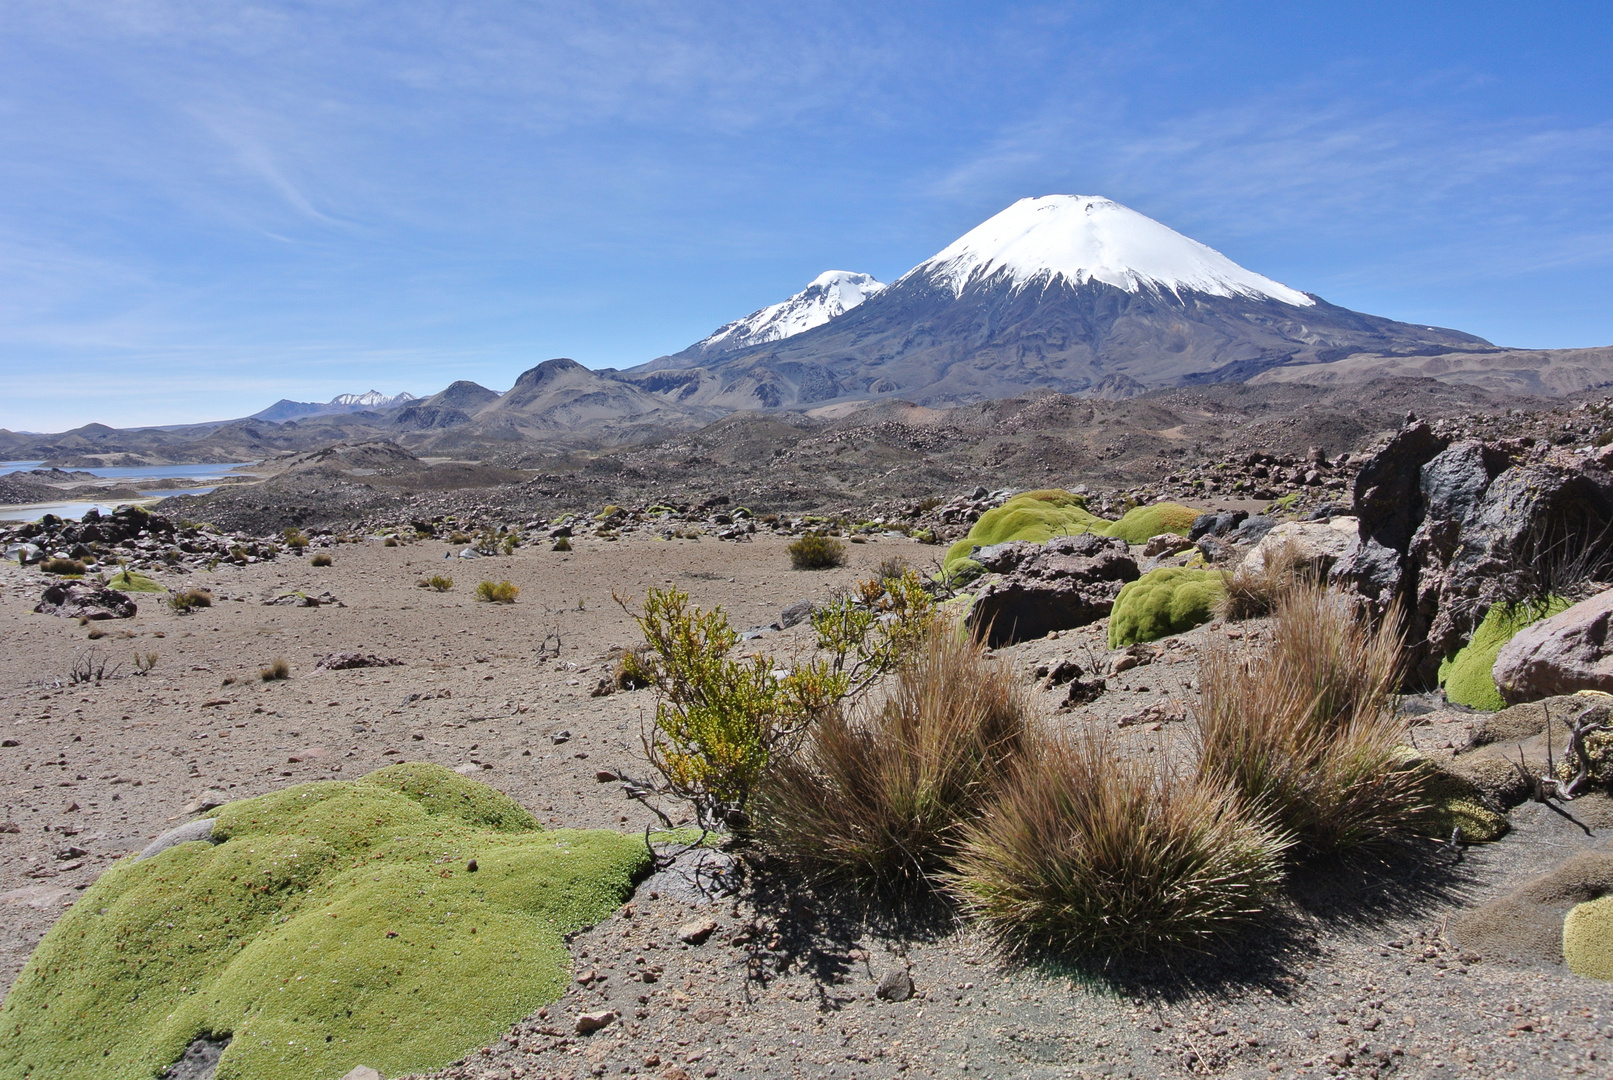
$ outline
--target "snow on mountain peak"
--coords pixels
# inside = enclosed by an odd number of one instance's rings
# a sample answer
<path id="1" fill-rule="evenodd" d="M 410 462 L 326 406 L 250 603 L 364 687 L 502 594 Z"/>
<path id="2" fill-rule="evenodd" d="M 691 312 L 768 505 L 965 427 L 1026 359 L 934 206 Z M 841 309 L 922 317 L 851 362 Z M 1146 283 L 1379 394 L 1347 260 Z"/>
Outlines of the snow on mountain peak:
<path id="1" fill-rule="evenodd" d="M 1226 296 L 1264 297 L 1302 308 L 1315 305 L 1311 297 L 1244 268 L 1213 249 L 1112 200 L 1094 196 L 1052 195 L 1022 199 L 973 229 L 903 277 L 922 274 L 960 294 L 969 283 L 1008 273 L 1015 289 L 1061 277 L 1077 285 L 1097 280 L 1132 293 L 1148 288 Z"/>
<path id="2" fill-rule="evenodd" d="M 802 291 L 781 302 L 766 307 L 720 328 L 695 346 L 700 349 L 726 351 L 790 337 L 822 324 L 851 309 L 886 287 L 868 274 L 839 271 L 827 271 L 817 277 Z"/>
<path id="3" fill-rule="evenodd" d="M 331 400 L 330 405 L 343 406 L 383 407 L 396 404 L 400 405 L 416 399 L 406 391 L 390 397 L 373 389 L 363 394 L 341 394 Z"/>

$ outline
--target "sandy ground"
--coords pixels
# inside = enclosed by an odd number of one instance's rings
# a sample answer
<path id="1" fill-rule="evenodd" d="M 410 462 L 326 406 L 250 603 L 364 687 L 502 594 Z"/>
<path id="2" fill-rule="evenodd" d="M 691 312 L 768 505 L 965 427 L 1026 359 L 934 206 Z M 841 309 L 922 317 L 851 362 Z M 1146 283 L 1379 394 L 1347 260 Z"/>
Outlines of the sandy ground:
<path id="1" fill-rule="evenodd" d="M 1100 977 L 1008 962 L 943 912 L 897 925 L 859 911 L 857 898 L 814 891 L 787 877 L 761 877 L 739 895 L 702 904 L 643 886 L 630 905 L 572 943 L 581 981 L 567 997 L 440 1075 L 497 1078 L 634 1074 L 677 1076 L 1522 1076 L 1613 1075 L 1613 1003 L 1606 987 L 1548 966 L 1515 966 L 1465 952 L 1444 933 L 1449 919 L 1583 849 L 1604 843 L 1535 805 L 1513 812 L 1514 834 L 1457 861 L 1438 853 L 1370 870 L 1316 869 L 1295 882 L 1292 901 L 1234 955 Z M 208 789 L 243 798 L 311 779 L 352 777 L 400 759 L 469 767 L 553 824 L 641 831 L 651 817 L 598 771 L 644 774 L 639 729 L 654 703 L 648 691 L 591 698 L 607 648 L 637 639 L 611 592 L 639 598 L 650 585 L 678 584 L 703 605 L 722 603 L 739 629 L 767 625 L 795 599 L 822 599 L 894 553 L 922 563 L 934 550 L 890 539 L 852 546 L 850 566 L 821 574 L 790 571 L 783 538 L 744 543 L 579 540 L 570 555 L 529 547 L 508 558 L 444 562 L 441 544 L 340 546 L 325 570 L 291 559 L 210 574 L 217 604 L 181 617 L 146 595 L 136 619 L 90 627 L 30 612 L 41 585 L 37 573 L 0 566 L 1 688 L 0 819 L 17 827 L 0 834 L 0 968 L 7 986 L 50 924 L 106 864 L 180 821 Z M 1054 715 L 1062 690 L 1035 691 L 1038 708 L 1064 722 L 1101 724 L 1140 744 L 1182 738 L 1198 647 L 1229 628 L 1211 625 L 1118 677 L 1095 706 Z M 1026 672 L 1065 657 L 1089 667 L 1109 660 L 1097 627 L 1002 650 L 999 659 Z M 338 650 L 398 658 L 400 667 L 317 671 L 316 658 Z M 73 664 L 92 647 L 122 669 L 98 683 L 69 684 Z M 1421 745 L 1461 742 L 1464 718 L 1443 712 L 1416 732 Z M 346 607 L 291 608 L 260 603 L 291 589 L 334 594 Z M 474 603 L 475 583 L 506 578 L 523 588 L 516 605 Z M 807 645 L 804 628 L 764 636 L 751 645 L 787 656 Z M 575 1014 L 607 1008 L 619 1018 L 592 1037 L 575 1034 Z M 914 996 L 887 1002 L 875 989 L 898 971 L 910 971 Z M 681 942 L 679 928 L 708 918 L 717 925 L 700 945 Z M 278 657 L 289 661 L 291 679 L 265 684 L 257 672 Z M 457 587 L 441 594 L 415 586 L 430 573 L 450 573 Z M 155 652 L 155 670 L 132 676 L 135 653 Z"/>

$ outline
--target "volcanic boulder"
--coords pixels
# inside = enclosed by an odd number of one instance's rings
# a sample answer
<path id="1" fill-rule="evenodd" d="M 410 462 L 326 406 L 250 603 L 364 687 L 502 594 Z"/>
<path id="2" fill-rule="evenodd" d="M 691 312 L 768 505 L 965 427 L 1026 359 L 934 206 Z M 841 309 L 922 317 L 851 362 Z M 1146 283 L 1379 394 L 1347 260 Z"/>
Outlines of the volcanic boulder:
<path id="1" fill-rule="evenodd" d="M 1043 544 L 1016 541 L 977 553 L 988 570 L 1006 574 L 1001 580 L 988 583 L 977 596 L 966 620 L 971 630 L 986 637 L 993 647 L 1044 636 L 1051 631 L 1078 627 L 1108 616 L 1122 585 L 1139 577 L 1140 572 L 1126 542 L 1089 533 L 1055 538 Z"/>

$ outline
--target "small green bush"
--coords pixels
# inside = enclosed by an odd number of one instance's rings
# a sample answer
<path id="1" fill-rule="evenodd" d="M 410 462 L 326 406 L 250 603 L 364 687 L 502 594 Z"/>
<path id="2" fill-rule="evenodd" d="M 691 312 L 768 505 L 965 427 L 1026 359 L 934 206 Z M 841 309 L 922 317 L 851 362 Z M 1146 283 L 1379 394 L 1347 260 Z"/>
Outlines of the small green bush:
<path id="1" fill-rule="evenodd" d="M 477 586 L 476 597 L 478 601 L 513 605 L 521 589 L 507 580 L 496 583 L 484 580 Z"/>
<path id="2" fill-rule="evenodd" d="M 454 586 L 454 582 L 452 578 L 444 575 L 434 575 L 423 583 L 428 587 L 435 591 L 442 592 L 450 591 Z"/>
<path id="3" fill-rule="evenodd" d="M 1186 631 L 1211 619 L 1217 603 L 1224 594 L 1224 576 L 1220 571 L 1179 567 L 1160 567 L 1121 587 L 1111 612 L 1108 629 L 1108 644 L 1112 650 Z"/>
<path id="4" fill-rule="evenodd" d="M 1507 707 L 1491 674 L 1499 652 L 1517 633 L 1533 623 L 1557 614 L 1572 606 L 1572 601 L 1561 597 L 1549 597 L 1544 600 L 1492 605 L 1466 646 L 1441 663 L 1438 676 L 1449 700 L 1475 709 L 1498 710 Z"/>
<path id="5" fill-rule="evenodd" d="M 706 612 L 690 605 L 688 595 L 676 589 L 650 589 L 636 619 L 646 643 L 633 662 L 635 677 L 650 682 L 658 692 L 656 718 L 645 738 L 646 754 L 665 782 L 668 792 L 691 803 L 701 828 L 715 830 L 744 828 L 748 821 L 748 804 L 756 785 L 775 756 L 787 757 L 813 720 L 825 714 L 845 691 L 846 681 L 821 661 L 799 663 L 783 678 L 774 677 L 772 660 L 760 654 L 736 661 L 726 655 L 739 639 L 720 606 Z"/>
<path id="6" fill-rule="evenodd" d="M 313 556 L 310 560 L 311 567 L 328 567 L 332 566 L 333 562 L 332 556 L 327 553 L 320 553 Z"/>
<path id="7" fill-rule="evenodd" d="M 840 540 L 818 534 L 808 534 L 789 544 L 788 549 L 793 569 L 810 570 L 827 569 L 844 565 L 846 558 L 846 547 Z"/>

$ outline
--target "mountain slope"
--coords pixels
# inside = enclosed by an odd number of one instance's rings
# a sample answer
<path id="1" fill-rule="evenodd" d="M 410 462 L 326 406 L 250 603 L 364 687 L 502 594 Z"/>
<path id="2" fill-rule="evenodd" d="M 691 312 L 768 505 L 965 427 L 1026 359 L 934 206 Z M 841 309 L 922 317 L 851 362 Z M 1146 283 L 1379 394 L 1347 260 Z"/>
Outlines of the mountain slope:
<path id="1" fill-rule="evenodd" d="M 389 397 L 373 389 L 363 394 L 342 394 L 325 403 L 303 402 L 282 399 L 247 418 L 279 422 L 310 417 L 358 412 L 368 410 L 382 410 L 402 406 L 417 400 L 413 395 L 405 392 Z"/>
<path id="2" fill-rule="evenodd" d="M 1152 387 L 1245 379 L 1267 368 L 1295 362 L 1327 362 L 1360 352 L 1423 354 L 1487 349 L 1490 343 L 1460 332 L 1406 324 L 1346 310 L 1247 270 L 1219 253 L 1108 199 L 1083 196 L 1048 196 L 1020 201 L 963 236 L 852 310 L 790 338 L 742 348 L 689 368 L 655 362 L 617 376 L 672 401 L 736 409 L 802 407 L 895 395 L 924 404 L 946 404 L 1010 396 L 1035 387 L 1098 396 L 1127 396 Z"/>

